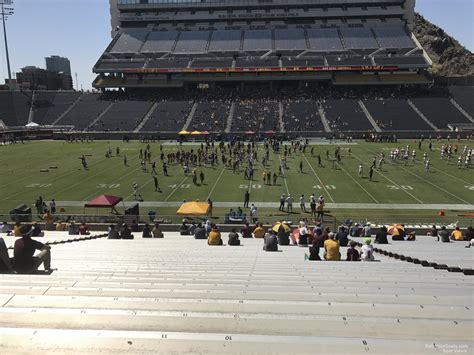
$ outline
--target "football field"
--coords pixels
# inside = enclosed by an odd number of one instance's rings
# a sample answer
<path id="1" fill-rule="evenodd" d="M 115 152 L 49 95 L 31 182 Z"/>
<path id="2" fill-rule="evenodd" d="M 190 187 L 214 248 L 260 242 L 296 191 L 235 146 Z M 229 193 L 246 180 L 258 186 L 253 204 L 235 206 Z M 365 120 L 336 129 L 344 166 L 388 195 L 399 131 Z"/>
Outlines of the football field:
<path id="1" fill-rule="evenodd" d="M 397 143 L 369 143 L 358 141 L 350 144 L 346 143 L 312 142 L 304 152 L 293 153 L 287 160 L 287 168 L 274 185 L 265 185 L 262 175 L 264 169 L 277 173 L 283 157 L 270 152 L 270 160 L 266 168 L 262 167 L 261 161 L 257 164 L 254 179 L 250 182 L 244 178 L 243 164 L 240 172 L 233 172 L 222 165 L 197 167 L 198 176 L 202 170 L 205 177 L 203 184 L 194 185 L 191 176 L 185 176 L 181 165 L 169 165 L 169 176 L 163 176 L 160 155 L 160 144 L 165 155 L 179 149 L 196 151 L 200 145 L 185 144 L 180 148 L 174 141 L 151 142 L 151 161 L 156 161 L 161 192 L 155 192 L 150 163 L 146 172 L 141 169 L 139 155 L 140 148 L 144 150 L 147 144 L 138 142 L 125 143 L 120 141 L 98 141 L 91 143 L 68 143 L 61 141 L 37 141 L 0 147 L 0 214 L 6 214 L 22 202 L 32 206 L 39 195 L 46 201 L 55 198 L 58 208 L 64 208 L 67 213 L 82 213 L 84 203 L 101 194 L 121 196 L 128 204 L 134 200 L 132 186 L 135 182 L 139 184 L 144 201 L 140 203 L 143 215 L 152 209 L 164 215 L 172 215 L 182 201 L 213 199 L 215 215 L 222 215 L 230 209 L 242 206 L 245 190 L 250 191 L 250 201 L 259 208 L 260 216 L 277 214 L 280 194 L 290 194 L 294 197 L 293 212 L 300 214 L 299 197 L 304 193 L 307 209 L 309 197 L 312 193 L 324 196 L 329 210 L 335 215 L 348 218 L 401 216 L 426 218 L 435 217 L 438 210 L 445 210 L 453 218 L 463 219 L 465 212 L 474 210 L 474 176 L 472 167 L 457 168 L 457 158 L 466 146 L 474 149 L 474 143 L 465 141 L 450 143 L 458 146 L 458 153 L 449 161 L 440 159 L 440 146 L 447 141 L 433 142 L 433 149 L 429 150 L 427 141 L 423 142 L 421 151 L 415 141 L 401 141 Z M 415 161 L 390 163 L 390 150 L 397 147 L 404 148 L 408 145 L 417 152 Z M 375 169 L 371 182 L 368 177 L 369 168 L 375 156 L 383 152 L 385 156 L 385 163 L 381 169 Z M 334 151 L 339 144 L 341 148 L 341 163 L 333 164 Z M 428 154 L 431 164 L 429 171 L 425 171 L 423 153 Z M 83 170 L 80 158 L 83 154 L 86 158 L 89 169 Z M 105 153 L 110 146 L 114 155 L 106 159 Z M 359 164 L 363 164 L 363 176 L 358 175 Z M 259 146 L 259 158 L 263 157 L 263 146 Z M 318 166 L 317 155 L 321 157 L 322 166 Z M 128 164 L 124 165 L 123 158 L 126 154 Z M 120 148 L 120 155 L 116 156 L 116 147 Z M 303 167 L 303 173 L 299 172 L 300 163 Z"/>

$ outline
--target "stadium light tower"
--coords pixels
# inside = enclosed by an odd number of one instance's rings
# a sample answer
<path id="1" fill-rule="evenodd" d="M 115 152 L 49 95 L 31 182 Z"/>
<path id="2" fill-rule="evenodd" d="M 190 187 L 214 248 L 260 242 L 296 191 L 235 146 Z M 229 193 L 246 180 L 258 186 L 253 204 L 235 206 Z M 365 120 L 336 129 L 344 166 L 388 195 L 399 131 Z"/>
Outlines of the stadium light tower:
<path id="1" fill-rule="evenodd" d="M 5 48 L 8 74 L 9 84 L 11 84 L 11 80 L 12 80 L 10 63 L 8 47 L 7 35 L 6 28 L 6 21 L 8 17 L 14 14 L 14 10 L 12 6 L 13 4 L 13 0 L 0 0 L 1 10 L 0 8 L 0 13 L 2 17 L 4 36 Z"/>

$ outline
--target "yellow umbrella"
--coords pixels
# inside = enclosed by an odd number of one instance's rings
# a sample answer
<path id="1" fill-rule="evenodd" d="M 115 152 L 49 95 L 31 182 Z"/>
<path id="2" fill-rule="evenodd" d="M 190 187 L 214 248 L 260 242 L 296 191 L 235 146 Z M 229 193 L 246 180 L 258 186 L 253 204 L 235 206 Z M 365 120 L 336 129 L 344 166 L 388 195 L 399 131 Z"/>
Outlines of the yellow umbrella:
<path id="1" fill-rule="evenodd" d="M 387 233 L 393 236 L 398 236 L 404 231 L 404 227 L 402 225 L 398 224 L 394 224 L 387 227 Z"/>
<path id="2" fill-rule="evenodd" d="M 179 215 L 207 215 L 208 213 L 209 208 L 209 204 L 204 202 L 200 202 L 194 201 L 193 202 L 189 202 L 183 203 L 177 211 L 176 213 Z"/>
<path id="3" fill-rule="evenodd" d="M 191 132 L 191 135 L 199 135 L 203 134 L 199 131 L 195 131 Z"/>
<path id="4" fill-rule="evenodd" d="M 185 130 L 183 130 L 177 133 L 180 135 L 187 135 L 191 133 Z"/>
<path id="5" fill-rule="evenodd" d="M 277 222 L 272 228 L 272 230 L 276 232 L 277 234 L 281 227 L 282 229 L 283 227 L 284 232 L 289 232 L 291 229 L 288 225 L 282 222 Z"/>

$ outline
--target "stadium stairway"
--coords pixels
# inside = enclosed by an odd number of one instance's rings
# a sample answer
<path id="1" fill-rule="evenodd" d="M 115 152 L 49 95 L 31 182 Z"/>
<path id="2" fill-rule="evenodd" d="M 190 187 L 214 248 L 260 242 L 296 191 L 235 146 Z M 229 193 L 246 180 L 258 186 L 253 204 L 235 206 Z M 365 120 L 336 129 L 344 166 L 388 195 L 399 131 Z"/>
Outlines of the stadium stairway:
<path id="1" fill-rule="evenodd" d="M 53 267 L 59 268 L 50 275 L 0 275 L 0 344 L 3 353 L 29 353 L 35 351 L 73 353 L 128 352 L 153 353 L 384 353 L 437 353 L 442 346 L 456 346 L 460 349 L 472 348 L 472 278 L 459 273 L 447 273 L 382 257 L 375 263 L 317 262 L 305 261 L 304 254 L 308 249 L 294 246 L 280 247 L 281 252 L 267 253 L 262 250 L 262 240 L 244 239 L 239 247 L 208 247 L 206 241 L 167 232 L 164 239 L 156 239 L 116 240 L 98 239 L 82 242 L 55 245 L 52 250 Z"/>

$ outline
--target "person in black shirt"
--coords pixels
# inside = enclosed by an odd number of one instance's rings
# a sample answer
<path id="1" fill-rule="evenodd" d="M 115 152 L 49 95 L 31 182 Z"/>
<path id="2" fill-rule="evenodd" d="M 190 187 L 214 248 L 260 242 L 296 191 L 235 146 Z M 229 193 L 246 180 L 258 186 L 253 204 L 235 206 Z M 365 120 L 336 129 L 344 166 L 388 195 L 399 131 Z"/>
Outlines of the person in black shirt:
<path id="1" fill-rule="evenodd" d="M 237 232 L 236 233 L 236 228 L 232 228 L 232 230 L 230 234 L 229 232 L 228 239 L 228 245 L 233 246 L 239 246 L 240 244 L 239 236 Z"/>
<path id="2" fill-rule="evenodd" d="M 14 270 L 12 264 L 12 259 L 10 259 L 6 245 L 3 238 L 0 237 L 0 273 L 5 272 L 14 272 Z"/>
<path id="3" fill-rule="evenodd" d="M 37 270 L 40 265 L 44 263 L 44 267 L 45 271 L 51 271 L 51 259 L 50 246 L 44 244 L 30 238 L 34 229 L 29 225 L 24 225 L 21 229 L 22 238 L 15 241 L 14 248 L 14 262 L 13 266 L 14 270 L 20 273 L 31 273 Z M 40 250 L 40 254 L 34 255 L 36 250 Z"/>
<path id="4" fill-rule="evenodd" d="M 336 240 L 339 241 L 340 246 L 345 247 L 348 245 L 348 235 L 346 230 L 344 226 L 341 226 L 337 234 L 336 235 Z"/>
<path id="5" fill-rule="evenodd" d="M 388 244 L 387 235 L 387 231 L 386 227 L 382 226 L 376 234 L 375 239 L 375 243 L 382 244 Z"/>

